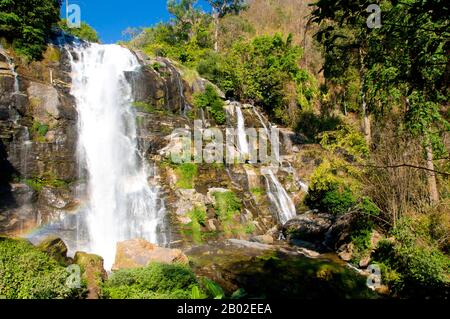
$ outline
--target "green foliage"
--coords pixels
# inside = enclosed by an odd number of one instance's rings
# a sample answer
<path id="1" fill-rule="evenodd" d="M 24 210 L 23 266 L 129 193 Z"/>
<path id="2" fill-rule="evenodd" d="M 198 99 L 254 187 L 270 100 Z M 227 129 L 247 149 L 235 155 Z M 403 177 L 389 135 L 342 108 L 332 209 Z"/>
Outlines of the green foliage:
<path id="1" fill-rule="evenodd" d="M 302 108 L 308 108 L 315 97 L 316 92 L 315 81 L 309 73 L 299 68 L 298 64 L 301 54 L 301 49 L 293 44 L 291 35 L 285 41 L 280 34 L 272 36 L 259 36 L 249 42 L 237 41 L 225 56 L 224 64 L 215 67 L 210 64 L 207 70 L 215 76 L 214 80 L 228 96 L 233 96 L 238 99 L 249 100 L 261 105 L 280 121 L 286 124 L 294 124 L 297 114 L 290 111 L 287 106 L 293 104 Z M 222 71 L 217 72 L 218 68 Z"/>
<path id="2" fill-rule="evenodd" d="M 236 214 L 240 213 L 242 206 L 241 202 L 234 192 L 230 191 L 226 192 L 215 192 L 213 195 L 215 199 L 215 205 L 216 213 L 220 221 L 227 222 L 231 221 Z"/>
<path id="3" fill-rule="evenodd" d="M 103 289 L 104 297 L 112 299 L 183 299 L 200 298 L 204 296 L 199 287 L 199 284 L 192 270 L 186 266 L 175 264 L 171 265 L 156 263 L 150 263 L 146 268 L 132 269 L 124 269 L 113 273 L 104 284 Z"/>
<path id="4" fill-rule="evenodd" d="M 211 113 L 211 115 L 217 124 L 220 125 L 224 124 L 226 121 L 226 116 L 224 108 L 224 103 L 218 94 L 215 88 L 211 85 L 206 85 L 205 92 L 194 95 L 194 103 L 195 107 L 204 109 Z"/>
<path id="5" fill-rule="evenodd" d="M 308 193 L 305 199 L 305 204 L 312 208 L 318 209 L 325 212 L 329 212 L 337 215 L 345 213 L 356 204 L 357 198 L 355 195 L 353 186 L 350 182 L 336 175 L 336 168 L 331 165 L 329 161 L 324 161 L 314 172 L 312 175 Z"/>
<path id="6" fill-rule="evenodd" d="M 81 24 L 79 28 L 68 28 L 66 19 L 62 19 L 59 23 L 59 27 L 64 31 L 67 33 L 86 41 L 98 43 L 100 40 L 97 33 L 95 29 L 88 24 L 84 22 L 81 22 Z"/>
<path id="7" fill-rule="evenodd" d="M 216 299 L 222 299 L 225 297 L 225 293 L 220 285 L 206 277 L 203 277 L 201 280 L 202 285 L 207 293 L 208 297 Z"/>
<path id="8" fill-rule="evenodd" d="M 448 276 L 450 264 L 450 258 L 441 252 L 438 248 L 437 244 L 430 235 L 430 231 L 427 225 L 427 218 L 416 218 L 404 217 L 393 230 L 392 233 L 396 239 L 395 241 L 384 241 L 380 242 L 374 256 L 375 260 L 381 263 L 387 272 L 383 276 L 387 283 L 393 288 L 396 293 L 406 296 L 438 296 L 443 297 L 443 292 L 450 286 L 450 280 Z"/>
<path id="9" fill-rule="evenodd" d="M 318 115 L 311 111 L 303 111 L 300 112 L 296 126 L 296 131 L 304 135 L 309 141 L 314 142 L 320 141 L 320 134 L 327 131 L 332 131 L 337 129 L 341 124 L 342 126 L 342 121 L 339 117 L 327 114 L 323 115 Z"/>
<path id="10" fill-rule="evenodd" d="M 69 288 L 66 283 L 69 274 L 64 267 L 60 266 L 57 261 L 53 259 L 33 246 L 28 241 L 9 239 L 0 237 L 0 295 L 4 296 L 9 299 L 49 299 L 72 298 L 77 298 L 81 290 Z"/>
<path id="11" fill-rule="evenodd" d="M 198 169 L 196 164 L 192 163 L 184 163 L 177 166 L 175 171 L 178 178 L 178 180 L 176 184 L 177 187 L 183 189 L 190 189 L 194 188 L 194 184 Z"/>
<path id="12" fill-rule="evenodd" d="M 250 189 L 250 191 L 254 197 L 255 197 L 256 201 L 260 201 L 263 195 L 264 197 L 265 193 L 265 192 L 263 188 L 259 187 L 255 187 L 255 188 Z"/>
<path id="13" fill-rule="evenodd" d="M 45 187 L 62 188 L 69 186 L 67 182 L 53 177 L 44 178 L 38 177 L 33 177 L 35 178 L 25 179 L 24 182 L 35 191 L 40 192 L 44 186 Z"/>
<path id="14" fill-rule="evenodd" d="M 321 144 L 324 148 L 333 152 L 337 152 L 344 153 L 347 157 L 351 157 L 352 161 L 361 160 L 369 155 L 369 149 L 363 135 L 355 130 L 351 126 L 343 125 L 338 127 L 335 131 L 329 132 L 325 132 L 322 136 Z"/>
<path id="15" fill-rule="evenodd" d="M 50 34 L 52 25 L 59 21 L 60 0 L 32 0 L 28 1 L 18 0 L 0 0 L 0 37 L 6 38 L 14 47 L 19 53 L 31 59 L 36 59 L 41 57 L 42 53 L 45 49 L 47 40 Z"/>
<path id="16" fill-rule="evenodd" d="M 204 207 L 198 207 L 198 206 L 188 213 L 188 217 L 192 220 L 189 224 L 191 231 L 192 238 L 195 243 L 201 243 L 202 239 L 201 226 L 205 226 L 206 220 L 206 211 Z"/>
<path id="17" fill-rule="evenodd" d="M 136 101 L 132 103 L 132 106 L 138 110 L 140 112 L 152 114 L 157 114 L 169 116 L 174 114 L 169 110 L 163 107 L 157 107 L 147 102 L 143 101 Z"/>
<path id="18" fill-rule="evenodd" d="M 44 138 L 47 133 L 49 129 L 49 127 L 47 124 L 43 124 L 37 121 L 34 121 L 32 125 L 31 130 L 32 134 L 38 139 L 40 139 Z"/>
<path id="19" fill-rule="evenodd" d="M 206 211 L 204 207 L 196 207 L 189 213 L 189 217 L 192 219 L 194 219 L 200 223 L 201 225 L 205 225 L 206 219 Z"/>

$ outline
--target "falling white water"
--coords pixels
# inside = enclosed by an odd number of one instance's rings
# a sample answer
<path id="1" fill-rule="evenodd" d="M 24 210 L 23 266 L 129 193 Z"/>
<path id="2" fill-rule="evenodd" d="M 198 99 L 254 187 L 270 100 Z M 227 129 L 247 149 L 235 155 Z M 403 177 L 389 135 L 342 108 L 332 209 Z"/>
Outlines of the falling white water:
<path id="1" fill-rule="evenodd" d="M 243 116 L 241 108 L 238 106 L 236 106 L 237 124 L 237 131 L 238 137 L 237 135 L 238 141 L 238 147 L 239 151 L 243 156 L 248 155 L 249 151 L 249 147 L 247 139 L 247 137 L 245 129 L 245 120 Z"/>
<path id="2" fill-rule="evenodd" d="M 257 107 L 253 106 L 253 110 L 254 112 L 258 118 L 264 129 L 267 136 L 268 138 L 270 135 L 270 134 L 269 130 L 267 126 L 264 122 L 263 116 L 260 113 L 256 108 Z M 269 124 L 270 126 L 270 123 Z"/>
<path id="3" fill-rule="evenodd" d="M 271 169 L 265 169 L 262 171 L 265 177 L 267 186 L 267 192 L 270 200 L 274 205 L 277 211 L 278 217 L 280 224 L 284 224 L 288 221 L 296 216 L 296 211 L 295 206 L 292 200 Z"/>
<path id="4" fill-rule="evenodd" d="M 275 131 L 274 130 L 274 126 L 273 128 L 272 124 L 268 121 L 267 120 L 269 127 L 265 124 L 264 118 L 262 114 L 259 112 L 255 106 L 253 106 L 253 110 L 255 114 L 258 118 L 263 127 L 266 134 L 268 138 L 271 136 L 271 132 Z M 272 153 L 277 163 L 282 164 L 280 156 L 280 146 L 278 143 L 275 145 L 272 144 Z M 270 126 L 270 131 L 269 129 Z"/>
<path id="5" fill-rule="evenodd" d="M 78 151 L 80 167 L 87 172 L 88 186 L 87 228 L 89 235 L 89 248 L 91 252 L 101 255 L 105 261 L 105 268 L 109 270 L 114 260 L 117 241 L 133 238 L 144 238 L 153 243 L 158 243 L 158 227 L 164 215 L 164 206 L 159 202 L 157 186 L 150 187 L 148 181 L 151 171 L 139 155 L 137 147 L 135 114 L 132 107 L 132 89 L 125 76 L 125 72 L 137 71 L 139 67 L 137 59 L 129 50 L 117 45 L 104 45 L 92 44 L 88 46 L 80 46 L 74 49 L 77 56 L 72 59 L 72 94 L 75 98 L 79 115 L 78 123 L 79 135 Z"/>

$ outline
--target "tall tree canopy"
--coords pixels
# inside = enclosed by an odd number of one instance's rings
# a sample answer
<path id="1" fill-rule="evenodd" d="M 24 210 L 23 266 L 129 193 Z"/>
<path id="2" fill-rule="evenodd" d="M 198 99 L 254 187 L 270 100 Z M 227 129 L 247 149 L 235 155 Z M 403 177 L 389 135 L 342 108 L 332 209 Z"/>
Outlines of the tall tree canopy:
<path id="1" fill-rule="evenodd" d="M 40 57 L 46 44 L 46 40 L 50 33 L 52 25 L 59 21 L 61 0 L 0 0 L 0 37 L 5 37 L 8 41 L 13 42 L 18 51 L 27 56 L 34 58 Z"/>

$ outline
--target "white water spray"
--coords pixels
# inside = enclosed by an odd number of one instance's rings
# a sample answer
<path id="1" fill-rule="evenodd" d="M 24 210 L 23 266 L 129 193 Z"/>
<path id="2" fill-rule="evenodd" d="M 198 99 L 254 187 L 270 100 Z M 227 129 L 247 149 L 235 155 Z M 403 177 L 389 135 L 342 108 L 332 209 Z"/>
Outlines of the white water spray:
<path id="1" fill-rule="evenodd" d="M 267 188 L 267 193 L 271 201 L 274 205 L 277 211 L 280 224 L 284 224 L 288 221 L 296 216 L 296 209 L 294 204 L 284 188 L 279 181 L 271 169 L 264 169 L 262 172 L 266 178 Z"/>
<path id="2" fill-rule="evenodd" d="M 159 201 L 157 188 L 149 186 L 148 180 L 150 171 L 138 151 L 137 147 L 135 114 L 132 105 L 132 89 L 125 76 L 125 72 L 137 71 L 139 67 L 137 59 L 129 50 L 116 45 L 104 45 L 92 44 L 87 47 L 80 46 L 74 49 L 77 57 L 72 60 L 72 94 L 75 98 L 79 115 L 79 138 L 78 149 L 80 168 L 87 173 L 88 185 L 87 227 L 89 235 L 89 248 L 91 252 L 101 255 L 105 261 L 105 268 L 109 270 L 114 260 L 117 241 L 133 238 L 144 238 L 154 243 L 158 243 L 158 227 L 164 215 L 164 207 Z"/>
<path id="3" fill-rule="evenodd" d="M 242 156 L 245 156 L 249 154 L 249 147 L 246 134 L 245 127 L 245 121 L 241 108 L 238 106 L 236 106 L 237 123 L 238 145 L 239 150 Z"/>

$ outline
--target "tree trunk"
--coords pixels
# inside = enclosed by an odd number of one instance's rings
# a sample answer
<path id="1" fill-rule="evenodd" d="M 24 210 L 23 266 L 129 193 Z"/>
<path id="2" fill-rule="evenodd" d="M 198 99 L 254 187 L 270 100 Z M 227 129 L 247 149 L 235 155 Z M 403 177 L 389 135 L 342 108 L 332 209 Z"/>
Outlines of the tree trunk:
<path id="1" fill-rule="evenodd" d="M 371 142 L 371 124 L 369 115 L 367 109 L 366 95 L 365 86 L 365 77 L 364 64 L 361 49 L 359 50 L 360 60 L 360 71 L 361 87 L 362 107 L 363 125 L 362 123 L 363 133 L 367 144 L 370 148 Z"/>
<path id="2" fill-rule="evenodd" d="M 429 185 L 430 200 L 432 204 L 436 204 L 439 200 L 439 195 L 437 187 L 436 176 L 434 172 L 433 153 L 430 143 L 429 142 L 425 148 L 426 152 L 426 161 L 427 167 L 429 170 L 429 172 L 427 172 L 428 185 Z"/>
<path id="3" fill-rule="evenodd" d="M 219 28 L 219 13 L 217 12 L 213 12 L 214 26 L 214 48 L 215 52 L 218 52 L 218 46 Z"/>

